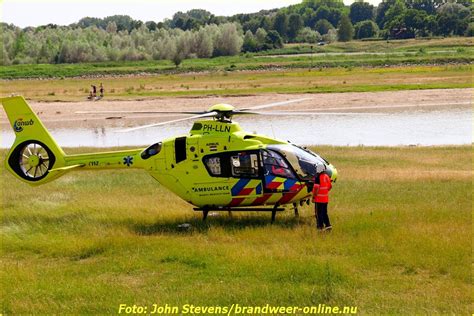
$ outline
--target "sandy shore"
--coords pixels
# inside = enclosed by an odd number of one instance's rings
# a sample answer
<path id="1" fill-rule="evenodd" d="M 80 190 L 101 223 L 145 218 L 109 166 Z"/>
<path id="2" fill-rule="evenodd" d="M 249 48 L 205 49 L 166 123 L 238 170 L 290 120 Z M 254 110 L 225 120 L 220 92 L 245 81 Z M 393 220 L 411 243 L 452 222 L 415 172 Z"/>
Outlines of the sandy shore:
<path id="1" fill-rule="evenodd" d="M 179 111 L 206 110 L 212 105 L 218 103 L 228 103 L 239 109 L 277 102 L 305 98 L 309 98 L 302 102 L 265 109 L 264 111 L 276 110 L 281 111 L 330 111 L 373 112 L 403 110 L 408 108 L 468 106 L 472 106 L 473 89 L 435 89 L 431 90 L 415 90 L 384 92 L 350 93 L 304 94 L 267 94 L 252 96 L 226 97 L 180 98 L 164 98 L 149 100 L 117 101 L 109 101 L 105 99 L 100 101 L 62 102 L 30 102 L 30 104 L 48 128 L 78 128 L 101 127 L 128 127 L 175 119 L 183 117 L 159 114 L 76 114 L 77 111 Z M 0 123 L 3 130 L 8 126 L 5 113 L 0 110 Z"/>

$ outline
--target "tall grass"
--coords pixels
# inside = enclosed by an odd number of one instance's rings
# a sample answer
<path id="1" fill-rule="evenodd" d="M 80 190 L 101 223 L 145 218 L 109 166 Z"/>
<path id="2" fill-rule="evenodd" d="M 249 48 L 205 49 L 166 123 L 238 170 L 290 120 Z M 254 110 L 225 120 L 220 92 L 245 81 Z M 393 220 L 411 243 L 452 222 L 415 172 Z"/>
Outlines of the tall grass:
<path id="1" fill-rule="evenodd" d="M 204 223 L 191 207 L 170 193 L 143 171 L 75 172 L 42 187 L 31 187 L 21 183 L 5 172 L 1 174 L 2 188 L 1 263 L 2 312 L 8 314 L 47 313 L 66 314 L 89 313 L 108 314 L 117 312 L 119 304 L 184 304 L 221 305 L 234 303 L 256 305 L 266 304 L 283 305 L 357 305 L 361 314 L 466 314 L 472 311 L 471 289 L 472 191 L 472 150 L 470 146 L 459 147 L 407 148 L 323 147 L 315 149 L 338 167 L 340 177 L 333 190 L 329 210 L 335 231 L 323 235 L 315 231 L 312 206 L 303 207 L 300 218 L 294 218 L 291 210 L 279 215 L 275 224 L 271 225 L 268 214 L 234 214 L 233 219 L 223 214 Z M 177 226 L 185 221 L 193 226 L 189 231 L 181 231 Z"/>

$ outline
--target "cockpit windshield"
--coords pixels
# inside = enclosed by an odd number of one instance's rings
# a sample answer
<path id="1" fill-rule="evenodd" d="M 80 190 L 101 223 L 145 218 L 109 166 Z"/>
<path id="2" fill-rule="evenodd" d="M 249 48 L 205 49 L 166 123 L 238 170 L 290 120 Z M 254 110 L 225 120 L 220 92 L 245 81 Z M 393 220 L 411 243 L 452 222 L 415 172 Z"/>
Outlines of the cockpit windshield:
<path id="1" fill-rule="evenodd" d="M 266 148 L 277 152 L 284 156 L 288 161 L 301 179 L 305 180 L 309 180 L 313 179 L 316 174 L 316 165 L 321 164 L 325 165 L 329 165 L 329 163 L 321 157 L 315 153 L 309 150 L 304 149 L 294 145 L 289 144 L 287 145 L 271 145 Z"/>

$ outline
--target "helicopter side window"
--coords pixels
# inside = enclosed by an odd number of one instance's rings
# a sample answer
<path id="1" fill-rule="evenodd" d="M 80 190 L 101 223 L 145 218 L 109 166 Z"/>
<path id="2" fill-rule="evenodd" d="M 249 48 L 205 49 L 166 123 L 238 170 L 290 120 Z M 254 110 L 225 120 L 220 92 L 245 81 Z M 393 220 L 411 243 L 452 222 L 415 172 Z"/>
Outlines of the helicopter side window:
<path id="1" fill-rule="evenodd" d="M 155 144 L 154 144 L 145 149 L 141 154 L 142 159 L 147 159 L 159 153 L 161 153 L 160 152 L 162 148 L 162 143 L 160 142 Z"/>
<path id="2" fill-rule="evenodd" d="M 220 157 L 210 157 L 206 159 L 205 158 L 205 163 L 209 171 L 212 176 L 222 176 L 221 161 Z"/>
<path id="3" fill-rule="evenodd" d="M 260 176 L 259 167 L 259 153 L 255 151 L 249 152 L 227 152 L 209 155 L 203 157 L 203 162 L 210 176 L 216 177 L 257 178 Z"/>
<path id="4" fill-rule="evenodd" d="M 218 153 L 220 154 L 215 154 L 203 157 L 203 162 L 210 176 L 217 177 L 230 177 L 231 175 L 230 165 L 229 158 L 230 158 L 228 153 Z"/>
<path id="5" fill-rule="evenodd" d="M 267 151 L 263 150 L 262 153 L 264 167 L 265 171 L 265 175 L 272 175 L 287 178 L 294 179 L 296 178 L 294 174 L 291 170 L 286 162 L 280 155 L 275 152 L 271 151 Z"/>
<path id="6" fill-rule="evenodd" d="M 258 157 L 256 153 L 241 152 L 237 154 L 230 157 L 232 172 L 233 177 L 241 177 L 246 178 L 244 177 L 253 178 L 258 177 Z"/>

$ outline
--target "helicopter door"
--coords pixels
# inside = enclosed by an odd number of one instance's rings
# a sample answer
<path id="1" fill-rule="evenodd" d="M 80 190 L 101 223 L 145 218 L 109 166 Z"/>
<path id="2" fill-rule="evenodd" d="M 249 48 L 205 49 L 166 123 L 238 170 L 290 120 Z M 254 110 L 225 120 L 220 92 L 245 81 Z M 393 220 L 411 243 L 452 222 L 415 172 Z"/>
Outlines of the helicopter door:
<path id="1" fill-rule="evenodd" d="M 203 162 L 210 176 L 215 178 L 224 178 L 223 182 L 227 183 L 233 200 L 231 206 L 242 205 L 243 200 L 250 199 L 252 201 L 257 197 L 261 197 L 263 193 L 261 162 L 260 156 L 258 151 L 244 151 L 240 152 L 225 152 L 203 156 Z M 212 182 L 217 183 L 217 179 Z"/>
<path id="2" fill-rule="evenodd" d="M 230 157 L 232 176 L 240 178 L 258 178 L 258 154 L 254 152 L 253 153 L 249 152 L 239 152 L 234 154 Z"/>
<path id="3" fill-rule="evenodd" d="M 294 184 L 298 181 L 296 176 L 283 157 L 279 154 L 273 151 L 267 150 L 262 150 L 263 169 L 264 177 L 264 188 L 265 192 L 270 192 L 274 193 L 281 192 L 291 192 Z"/>
<path id="4" fill-rule="evenodd" d="M 238 198 L 237 201 L 247 198 L 253 198 L 261 196 L 263 192 L 262 183 L 259 170 L 259 153 L 255 151 L 247 151 L 243 152 L 236 152 L 231 154 L 229 158 L 231 172 L 231 176 L 238 179 L 231 188 L 231 193 L 233 198 Z"/>

